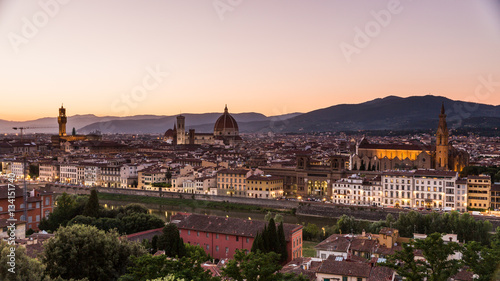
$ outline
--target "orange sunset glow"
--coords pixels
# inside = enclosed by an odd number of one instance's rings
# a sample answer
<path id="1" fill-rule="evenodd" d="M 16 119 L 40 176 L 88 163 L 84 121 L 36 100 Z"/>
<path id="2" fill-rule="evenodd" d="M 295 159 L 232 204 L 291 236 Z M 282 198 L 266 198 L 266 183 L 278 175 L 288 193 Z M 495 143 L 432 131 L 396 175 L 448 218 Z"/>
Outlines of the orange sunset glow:
<path id="1" fill-rule="evenodd" d="M 2 96 L 0 119 L 21 121 L 56 115 L 53 110 L 64 103 L 69 115 L 86 114 L 122 116 L 146 114 L 171 115 L 180 113 L 222 112 L 224 104 L 229 104 L 231 112 L 259 112 L 269 116 L 297 112 L 305 112 L 337 104 L 362 102 L 389 95 L 406 96 L 434 94 L 454 99 L 498 105 L 500 101 L 500 1 L 307 1 L 290 0 L 268 1 L 133 1 L 129 0 L 39 1 L 0 0 L 0 89 Z M 480 79 L 487 80 L 493 92 L 476 94 Z"/>

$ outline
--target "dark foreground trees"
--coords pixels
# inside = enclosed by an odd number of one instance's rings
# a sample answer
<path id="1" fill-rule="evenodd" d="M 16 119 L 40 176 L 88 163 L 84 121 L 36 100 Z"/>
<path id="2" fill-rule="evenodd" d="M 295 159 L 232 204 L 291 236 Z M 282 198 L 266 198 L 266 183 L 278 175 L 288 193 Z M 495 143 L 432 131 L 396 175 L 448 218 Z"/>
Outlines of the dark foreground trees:
<path id="1" fill-rule="evenodd" d="M 89 280 L 104 281 L 115 280 L 124 273 L 129 263 L 130 256 L 141 256 L 147 253 L 139 244 L 130 242 L 119 238 L 119 234 L 115 231 L 106 232 L 93 226 L 81 225 L 73 225 L 66 227 L 62 227 L 57 231 L 56 236 L 46 242 L 44 252 L 43 262 L 46 266 L 46 273 L 52 277 L 60 276 L 65 279 L 73 278 L 77 279 L 88 278 Z"/>
<path id="2" fill-rule="evenodd" d="M 271 218 L 268 224 L 261 233 L 257 234 L 254 241 L 252 245 L 251 252 L 255 253 L 258 251 L 265 253 L 273 252 L 280 255 L 279 261 L 284 262 L 287 260 L 288 256 L 285 235 L 282 221 L 276 230 L 275 220 Z"/>

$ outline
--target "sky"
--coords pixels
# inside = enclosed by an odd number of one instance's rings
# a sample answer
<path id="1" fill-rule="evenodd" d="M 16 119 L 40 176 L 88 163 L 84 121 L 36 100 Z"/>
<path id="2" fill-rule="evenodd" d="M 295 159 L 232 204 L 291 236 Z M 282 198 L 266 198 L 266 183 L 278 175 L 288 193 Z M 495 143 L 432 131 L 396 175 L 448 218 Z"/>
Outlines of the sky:
<path id="1" fill-rule="evenodd" d="M 56 115 L 63 102 L 69 116 L 80 114 L 123 116 L 148 114 L 169 115 L 184 113 L 222 112 L 226 103 L 230 112 L 259 112 L 269 116 L 298 112 L 306 112 L 338 104 L 363 102 L 392 95 L 405 97 L 432 94 L 453 99 L 500 105 L 500 1 L 418 0 L 367 0 L 363 1 L 317 0 L 106 0 L 46 0 L 34 1 L 0 0 L 0 119 L 21 121 Z"/>

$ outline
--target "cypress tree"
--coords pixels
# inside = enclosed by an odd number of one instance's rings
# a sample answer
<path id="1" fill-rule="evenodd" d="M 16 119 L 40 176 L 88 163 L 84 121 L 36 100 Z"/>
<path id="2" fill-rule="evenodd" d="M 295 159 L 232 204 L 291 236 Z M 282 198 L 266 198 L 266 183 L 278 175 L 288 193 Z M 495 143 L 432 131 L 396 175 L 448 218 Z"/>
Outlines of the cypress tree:
<path id="1" fill-rule="evenodd" d="M 269 233 L 266 225 L 261 235 L 262 241 L 262 252 L 267 253 L 269 251 L 270 245 Z"/>
<path id="2" fill-rule="evenodd" d="M 158 250 L 164 250 L 166 255 L 169 257 L 183 257 L 186 253 L 184 244 L 182 238 L 180 238 L 179 232 L 177 226 L 174 224 L 170 223 L 163 228 L 163 234 L 159 237 L 158 242 Z"/>
<path id="3" fill-rule="evenodd" d="M 278 228 L 279 249 L 279 252 L 277 253 L 281 254 L 280 260 L 283 262 L 285 262 L 288 258 L 287 246 L 286 241 L 283 224 L 283 222 L 281 222 Z"/>
<path id="4" fill-rule="evenodd" d="M 153 255 L 155 252 L 156 254 L 156 252 L 158 248 L 158 237 L 159 239 L 158 235 L 154 235 L 152 238 L 151 244 L 152 248 Z"/>
<path id="5" fill-rule="evenodd" d="M 254 240 L 251 248 L 251 252 L 256 253 L 258 249 L 259 250 L 262 251 L 262 249 L 260 248 L 262 244 L 262 238 L 260 233 L 257 233 L 257 234 Z"/>
<path id="6" fill-rule="evenodd" d="M 94 189 L 92 189 L 91 193 L 86 205 L 85 206 L 83 214 L 84 216 L 95 217 L 95 218 L 99 217 L 99 203 L 97 195 L 97 192 L 94 187 Z"/>
<path id="7" fill-rule="evenodd" d="M 275 218 L 271 218 L 269 222 L 268 229 L 267 227 L 268 233 L 268 238 L 269 244 L 268 251 L 272 251 L 279 254 L 279 250 L 278 245 L 279 245 L 279 241 L 276 229 L 276 225 L 274 219 Z"/>

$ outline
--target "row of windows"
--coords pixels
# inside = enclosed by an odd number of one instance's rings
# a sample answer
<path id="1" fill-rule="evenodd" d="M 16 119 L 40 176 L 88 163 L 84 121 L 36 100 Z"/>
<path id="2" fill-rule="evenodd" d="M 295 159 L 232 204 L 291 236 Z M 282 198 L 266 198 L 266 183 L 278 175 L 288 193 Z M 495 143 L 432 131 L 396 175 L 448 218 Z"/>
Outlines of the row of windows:
<path id="1" fill-rule="evenodd" d="M 219 175 L 219 176 L 224 177 L 243 177 L 247 174 L 226 174 L 222 173 L 220 174 Z"/>
<path id="2" fill-rule="evenodd" d="M 217 233 L 214 235 L 216 236 L 215 239 L 219 239 L 219 234 Z M 229 240 L 229 235 L 225 235 L 225 240 Z M 199 238 L 200 235 L 200 232 L 198 231 L 197 230 L 196 234 Z M 210 237 L 210 233 L 206 233 L 206 237 L 208 238 Z M 187 233 L 189 235 L 191 235 L 191 230 L 188 230 Z M 249 239 L 248 236 L 246 239 L 246 243 L 249 243 Z M 236 236 L 236 241 L 239 241 L 239 236 Z M 182 230 L 179 230 L 179 234 L 183 233 L 182 232 Z"/>

